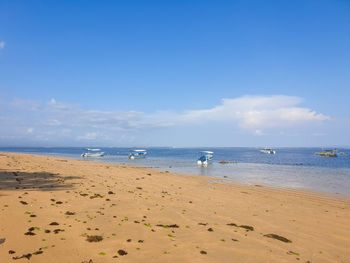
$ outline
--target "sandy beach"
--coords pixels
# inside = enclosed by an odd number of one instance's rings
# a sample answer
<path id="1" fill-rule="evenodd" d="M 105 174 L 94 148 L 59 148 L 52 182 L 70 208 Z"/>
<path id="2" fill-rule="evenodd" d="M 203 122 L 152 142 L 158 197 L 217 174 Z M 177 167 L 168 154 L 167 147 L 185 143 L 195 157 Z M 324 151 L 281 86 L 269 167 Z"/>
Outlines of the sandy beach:
<path id="1" fill-rule="evenodd" d="M 328 196 L 311 192 L 271 188 L 257 184 L 249 186 L 236 183 L 223 183 L 216 178 L 176 174 L 147 168 L 23 154 L 0 153 L 0 262 L 113 262 L 350 262 L 350 201 L 347 197 Z"/>

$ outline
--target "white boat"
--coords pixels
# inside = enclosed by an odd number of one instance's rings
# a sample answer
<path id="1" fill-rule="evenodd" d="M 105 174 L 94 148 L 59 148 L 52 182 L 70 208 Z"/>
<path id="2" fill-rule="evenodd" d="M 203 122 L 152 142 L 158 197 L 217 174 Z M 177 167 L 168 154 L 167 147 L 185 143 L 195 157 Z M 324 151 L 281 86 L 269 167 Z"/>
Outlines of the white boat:
<path id="1" fill-rule="evenodd" d="M 93 148 L 92 149 L 88 148 L 86 149 L 89 151 L 101 151 L 101 149 Z"/>
<path id="2" fill-rule="evenodd" d="M 209 162 L 213 159 L 213 154 L 215 154 L 211 151 L 203 151 L 199 152 L 199 157 L 197 161 L 197 164 L 203 166 L 207 166 Z"/>
<path id="3" fill-rule="evenodd" d="M 276 154 L 276 151 L 271 149 L 272 148 L 263 148 L 265 149 L 260 149 L 260 152 L 267 154 Z"/>
<path id="4" fill-rule="evenodd" d="M 85 152 L 87 153 L 82 153 L 81 156 L 84 157 L 100 157 L 104 156 L 104 152 Z"/>
<path id="5" fill-rule="evenodd" d="M 132 160 L 140 158 L 145 158 L 147 154 L 147 151 L 143 149 L 138 149 L 136 150 L 132 150 L 129 154 L 128 158 Z"/>

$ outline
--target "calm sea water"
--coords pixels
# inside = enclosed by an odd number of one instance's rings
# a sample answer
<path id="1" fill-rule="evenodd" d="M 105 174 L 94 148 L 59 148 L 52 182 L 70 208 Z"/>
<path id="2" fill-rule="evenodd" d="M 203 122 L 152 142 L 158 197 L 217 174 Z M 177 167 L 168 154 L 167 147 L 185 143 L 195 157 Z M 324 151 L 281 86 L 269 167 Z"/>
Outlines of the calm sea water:
<path id="1" fill-rule="evenodd" d="M 262 183 L 278 187 L 284 187 L 298 189 L 304 189 L 341 194 L 350 195 L 350 149 L 338 149 L 342 152 L 345 152 L 345 156 L 333 158 L 314 156 L 312 153 L 322 151 L 318 148 L 275 148 L 277 155 L 269 155 L 260 153 L 258 148 L 238 148 L 238 147 L 226 148 L 146 148 L 148 152 L 147 158 L 143 159 L 130 160 L 127 158 L 129 151 L 133 148 L 103 148 L 102 146 L 101 150 L 105 152 L 105 156 L 98 158 L 84 158 L 87 160 L 104 162 L 109 163 L 128 164 L 165 170 L 181 173 L 200 174 L 198 175 L 223 178 L 224 176 L 244 183 Z M 5 152 L 11 152 L 28 153 L 60 157 L 83 159 L 79 154 L 86 152 L 86 148 L 71 147 L 63 148 L 8 148 L 0 147 L 0 151 Z M 210 150 L 214 152 L 214 158 L 212 163 L 206 167 L 198 167 L 196 161 L 200 150 Z M 234 164 L 219 164 L 220 160 L 231 161 L 238 162 Z"/>

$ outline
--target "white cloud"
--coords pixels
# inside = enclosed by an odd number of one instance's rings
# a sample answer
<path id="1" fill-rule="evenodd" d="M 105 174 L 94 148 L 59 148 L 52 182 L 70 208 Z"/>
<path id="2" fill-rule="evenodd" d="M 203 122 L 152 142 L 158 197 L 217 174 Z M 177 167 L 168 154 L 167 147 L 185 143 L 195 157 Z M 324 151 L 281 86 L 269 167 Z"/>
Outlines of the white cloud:
<path id="1" fill-rule="evenodd" d="M 3 49 L 4 48 L 6 44 L 5 41 L 1 41 L 0 44 L 0 49 Z"/>
<path id="2" fill-rule="evenodd" d="M 7 136 L 12 135 L 26 137 L 32 139 L 36 138 L 49 141 L 55 141 L 59 139 L 63 141 L 104 141 L 108 143 L 125 141 L 126 144 L 138 140 L 137 133 L 147 134 L 147 132 L 159 130 L 166 128 L 183 129 L 203 127 L 209 127 L 213 130 L 227 129 L 238 130 L 260 136 L 276 134 L 305 126 L 329 120 L 330 118 L 322 113 L 318 113 L 308 108 L 299 106 L 303 102 L 302 98 L 289 96 L 242 96 L 244 97 L 222 99 L 220 104 L 207 109 L 191 110 L 180 112 L 161 111 L 150 113 L 131 111 L 110 111 L 84 110 L 78 105 L 60 102 L 53 99 L 44 104 L 35 101 L 16 99 L 9 103 L 4 103 L 0 101 L 0 105 L 8 110 L 2 119 L 4 129 L 0 130 L 0 136 Z M 35 137 L 31 136 L 35 129 Z"/>
<path id="3" fill-rule="evenodd" d="M 81 136 L 79 136 L 78 135 L 77 140 L 94 140 L 98 138 L 98 133 L 94 132 L 89 132 L 91 133 L 87 133 Z"/>
<path id="4" fill-rule="evenodd" d="M 262 130 L 266 128 L 287 127 L 300 125 L 312 121 L 320 121 L 329 120 L 328 116 L 318 113 L 307 108 L 297 107 L 302 101 L 301 98 L 289 96 L 280 96 L 247 96 L 231 99 L 223 99 L 221 104 L 210 109 L 190 111 L 186 112 L 183 116 L 184 121 L 191 122 L 205 122 L 212 121 L 237 123 L 238 126 L 242 128 L 256 133 L 262 134 Z"/>

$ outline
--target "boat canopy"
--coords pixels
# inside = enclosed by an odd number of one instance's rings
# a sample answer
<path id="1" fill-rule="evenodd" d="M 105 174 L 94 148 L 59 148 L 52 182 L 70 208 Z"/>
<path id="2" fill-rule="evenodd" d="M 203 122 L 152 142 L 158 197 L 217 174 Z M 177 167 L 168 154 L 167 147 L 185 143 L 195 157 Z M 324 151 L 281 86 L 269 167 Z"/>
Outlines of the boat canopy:
<path id="1" fill-rule="evenodd" d="M 198 153 L 205 154 L 214 154 L 214 152 L 210 151 L 201 151 Z"/>
<path id="2" fill-rule="evenodd" d="M 136 150 L 132 150 L 132 152 L 146 152 L 146 150 L 142 149 L 138 149 Z"/>

